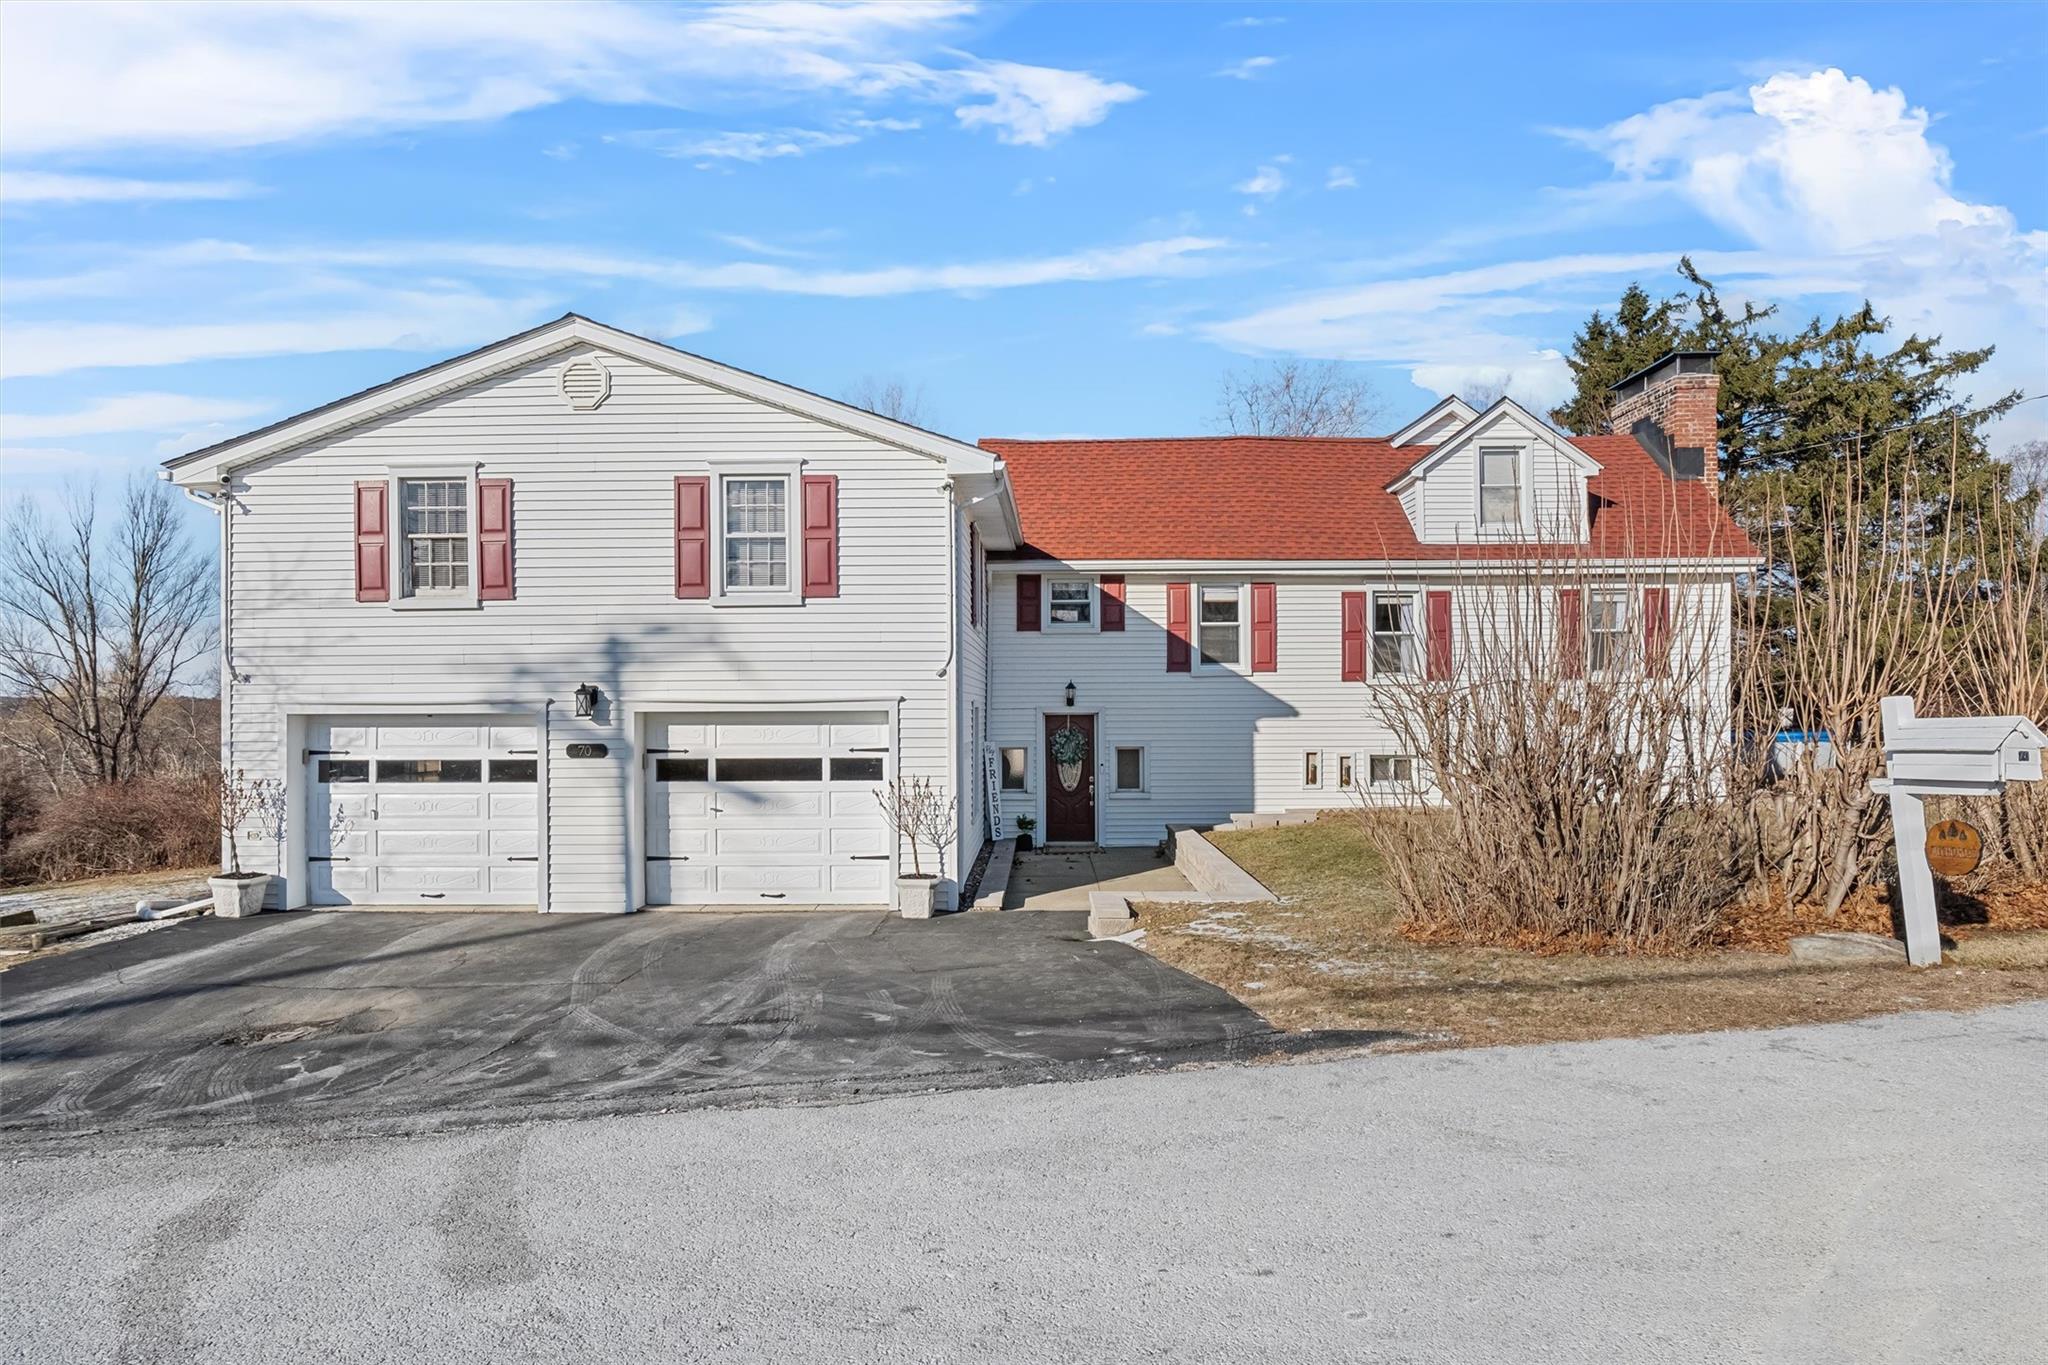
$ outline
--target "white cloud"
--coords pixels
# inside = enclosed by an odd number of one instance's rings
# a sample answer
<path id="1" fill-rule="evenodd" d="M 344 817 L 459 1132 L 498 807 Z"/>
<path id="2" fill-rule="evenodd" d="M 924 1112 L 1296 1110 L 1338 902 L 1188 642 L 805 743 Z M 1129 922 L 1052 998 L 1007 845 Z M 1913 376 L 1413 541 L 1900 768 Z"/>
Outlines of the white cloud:
<path id="1" fill-rule="evenodd" d="M 1062 134 L 1101 122 L 1116 105 L 1141 98 L 1143 92 L 1128 84 L 1103 81 L 1088 73 L 1002 62 L 983 62 L 974 67 L 943 73 L 933 84 L 935 88 L 959 87 L 971 98 L 982 98 L 986 103 L 961 105 L 954 113 L 963 127 L 990 127 L 1002 142 L 1018 145 L 1044 146 Z"/>
<path id="2" fill-rule="evenodd" d="M 1666 249 L 1514 261 L 1306 294 L 1204 328 L 1214 341 L 1245 351 L 1300 353 L 1405 366 L 1419 384 L 1441 393 L 1506 376 L 1510 393 L 1535 403 L 1552 401 L 1570 388 L 1560 349 L 1594 307 L 1609 308 L 1623 285 L 1637 279 L 1654 290 L 1681 288 L 1672 267 L 1686 251 L 1726 293 L 1786 304 L 1788 326 L 1807 314 L 1871 299 L 1899 333 L 1940 334 L 1956 348 L 1995 343 L 1999 352 L 1980 377 L 1979 399 L 2013 388 L 2039 389 L 2048 370 L 2048 232 L 2020 229 L 2008 208 L 1968 201 L 1954 192 L 1949 154 L 1928 138 L 1932 119 L 1902 94 L 1829 70 L 1774 75 L 1747 90 L 1672 101 L 1600 129 L 1567 134 L 1606 157 L 1615 178 L 1566 195 L 1559 224 L 1582 221 L 1588 207 L 1634 206 L 1655 197 L 1675 200 L 1749 245 L 1741 251 L 1703 251 L 1674 233 Z M 1476 235 L 1458 243 L 1468 253 L 1489 243 Z M 2026 408 L 2016 422 L 2041 422 Z M 1384 257 L 1375 270 L 1400 268 Z"/>
<path id="3" fill-rule="evenodd" d="M 609 135 L 605 140 L 648 150 L 667 157 L 687 159 L 733 160 L 751 163 L 803 155 L 822 148 L 851 145 L 862 140 L 860 132 L 798 129 L 704 133 L 675 129 L 653 129 Z"/>
<path id="4" fill-rule="evenodd" d="M 261 192 L 257 186 L 239 180 L 169 181 L 15 170 L 0 173 L 0 206 L 10 207 L 27 204 L 220 200 L 246 197 Z"/>
<path id="5" fill-rule="evenodd" d="M 1238 193 L 1270 200 L 1284 190 L 1288 182 L 1285 175 L 1279 166 L 1274 164 L 1261 164 L 1250 178 L 1233 186 Z"/>
<path id="6" fill-rule="evenodd" d="M 122 471 L 134 466 L 131 457 L 60 447 L 25 446 L 0 446 L 0 485 L 23 484 L 33 475 L 78 476 Z"/>
<path id="7" fill-rule="evenodd" d="M 1358 181 L 1354 172 L 1350 167 L 1342 165 L 1331 166 L 1326 175 L 1325 188 L 1331 190 L 1354 188 L 1358 187 Z"/>
<path id="8" fill-rule="evenodd" d="M 114 433 L 161 431 L 184 428 L 201 423 L 238 421 L 262 414 L 271 405 L 261 402 L 201 398 L 174 393 L 146 392 L 102 398 L 84 408 L 62 413 L 0 413 L 0 437 L 11 440 L 61 438 Z"/>
<path id="9" fill-rule="evenodd" d="M 1287 22 L 1284 17 L 1271 17 L 1247 16 L 1228 21 L 1221 27 L 1228 28 L 1256 28 L 1281 25 Z"/>
<path id="10" fill-rule="evenodd" d="M 0 52 L 0 120 L 15 158 L 137 147 L 240 148 L 491 120 L 569 100 L 706 109 L 816 97 L 956 103 L 961 126 L 988 128 L 1002 140 L 1034 146 L 1095 122 L 1140 91 L 1084 72 L 986 60 L 947 47 L 974 6 L 962 3 L 829 5 L 802 0 L 671 9 L 604 0 L 459 5 L 275 4 L 22 5 L 10 10 L 7 42 Z"/>
<path id="11" fill-rule="evenodd" d="M 1262 72 L 1276 65 L 1280 59 L 1272 56 L 1261 55 L 1249 57 L 1229 65 L 1213 73 L 1215 76 L 1240 80 L 1252 80 Z"/>
<path id="12" fill-rule="evenodd" d="M 499 300 L 472 293 L 393 293 L 373 307 L 322 314 L 192 323 L 62 322 L 14 323 L 0 333 L 0 378 L 38 376 L 102 367 L 134 367 L 286 354 L 319 354 L 355 350 L 447 350 L 511 332 L 532 324 L 548 305 L 536 299 Z"/>
<path id="13" fill-rule="evenodd" d="M 710 237 L 751 255 L 793 260 L 814 259 L 817 253 L 801 249 L 773 244 L 745 234 L 711 233 Z"/>

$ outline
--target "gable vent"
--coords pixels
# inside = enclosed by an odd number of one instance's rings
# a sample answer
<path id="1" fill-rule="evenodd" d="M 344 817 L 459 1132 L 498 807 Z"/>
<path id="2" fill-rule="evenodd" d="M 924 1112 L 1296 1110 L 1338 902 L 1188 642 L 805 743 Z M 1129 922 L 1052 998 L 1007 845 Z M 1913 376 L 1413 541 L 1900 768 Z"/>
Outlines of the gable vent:
<path id="1" fill-rule="evenodd" d="M 587 411 L 599 407 L 610 394 L 610 373 L 597 359 L 581 358 L 566 364 L 560 372 L 560 386 L 563 397 L 572 410 Z"/>

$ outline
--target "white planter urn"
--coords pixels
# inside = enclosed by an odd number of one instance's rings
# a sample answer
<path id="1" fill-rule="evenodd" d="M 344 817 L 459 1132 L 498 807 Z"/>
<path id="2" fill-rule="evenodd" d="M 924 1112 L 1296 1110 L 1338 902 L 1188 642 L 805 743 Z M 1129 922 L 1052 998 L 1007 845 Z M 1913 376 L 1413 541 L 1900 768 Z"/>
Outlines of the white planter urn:
<path id="1" fill-rule="evenodd" d="M 271 878 L 265 874 L 244 874 L 240 876 L 225 874 L 209 878 L 215 916 L 226 918 L 238 918 L 252 916 L 262 912 Z"/>
<path id="2" fill-rule="evenodd" d="M 937 884 L 937 877 L 905 875 L 898 877 L 895 886 L 895 908 L 904 919 L 928 919 L 933 918 Z"/>

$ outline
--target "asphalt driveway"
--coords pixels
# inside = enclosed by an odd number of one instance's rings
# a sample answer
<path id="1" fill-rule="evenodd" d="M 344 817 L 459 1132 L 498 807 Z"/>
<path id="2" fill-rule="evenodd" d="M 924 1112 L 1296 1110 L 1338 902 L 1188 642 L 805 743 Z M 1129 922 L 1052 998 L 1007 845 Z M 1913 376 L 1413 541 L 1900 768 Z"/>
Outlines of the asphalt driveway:
<path id="1" fill-rule="evenodd" d="M 14 1137 L 146 1126 L 158 1133 L 261 1121 L 408 1129 L 487 1119 L 859 1097 L 903 1091 L 1082 1077 L 1253 1055 L 1277 1044 L 1264 1022 L 1223 992 L 1123 944 L 1088 941 L 1084 914 L 962 915 L 911 923 L 882 914 L 565 916 L 300 912 L 241 921 L 199 920 L 94 950 L 24 965 L 0 977 L 0 1131 Z"/>

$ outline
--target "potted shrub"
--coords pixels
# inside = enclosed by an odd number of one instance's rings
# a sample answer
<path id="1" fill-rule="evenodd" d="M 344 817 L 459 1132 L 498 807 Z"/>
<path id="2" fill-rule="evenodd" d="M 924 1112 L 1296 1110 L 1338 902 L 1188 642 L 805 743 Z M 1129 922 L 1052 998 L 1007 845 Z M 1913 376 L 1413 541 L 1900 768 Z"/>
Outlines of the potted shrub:
<path id="1" fill-rule="evenodd" d="M 277 779 L 249 778 L 242 769 L 223 770 L 218 787 L 217 817 L 228 853 L 228 865 L 219 876 L 208 879 L 216 916 L 238 918 L 261 913 L 272 877 L 262 872 L 245 872 L 240 863 L 238 841 L 240 834 L 254 825 L 281 842 L 286 806 L 283 782 Z"/>
<path id="2" fill-rule="evenodd" d="M 1020 852 L 1029 852 L 1034 846 L 1033 830 L 1035 830 L 1036 822 L 1034 818 L 1028 815 L 1019 815 L 1015 822 L 1018 831 L 1016 839 L 1016 849 Z"/>
<path id="3" fill-rule="evenodd" d="M 928 778 L 919 777 L 895 782 L 875 792 L 900 843 L 908 841 L 914 869 L 908 874 L 900 874 L 896 880 L 894 907 L 905 919 L 929 919 L 934 913 L 938 881 L 943 871 L 943 850 L 953 834 L 956 802 Z M 939 871 L 928 874 L 923 871 L 919 846 L 930 845 L 939 861 Z"/>

